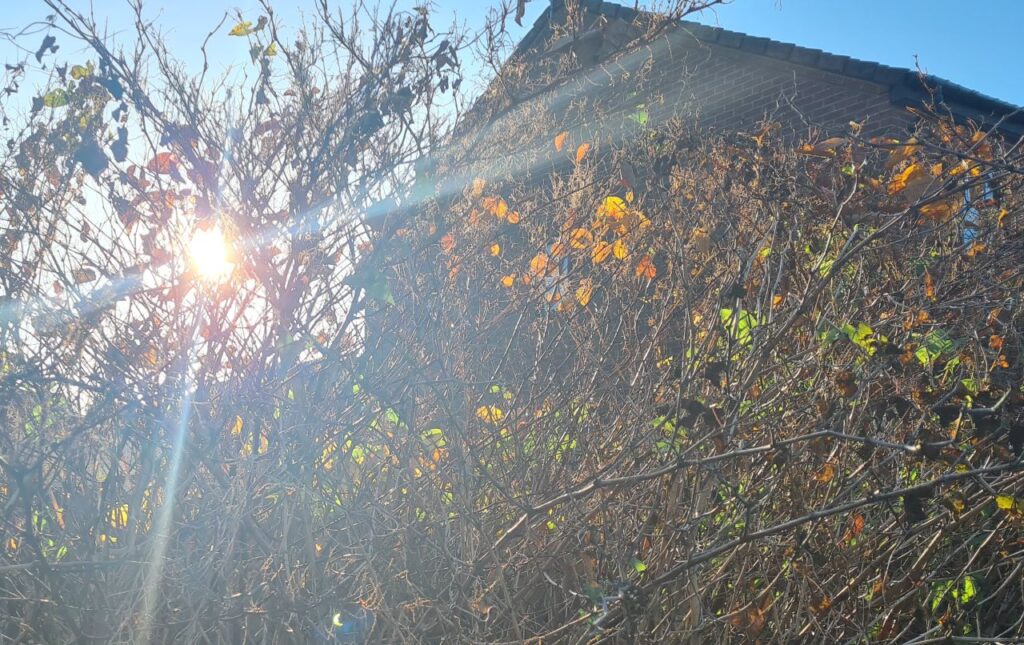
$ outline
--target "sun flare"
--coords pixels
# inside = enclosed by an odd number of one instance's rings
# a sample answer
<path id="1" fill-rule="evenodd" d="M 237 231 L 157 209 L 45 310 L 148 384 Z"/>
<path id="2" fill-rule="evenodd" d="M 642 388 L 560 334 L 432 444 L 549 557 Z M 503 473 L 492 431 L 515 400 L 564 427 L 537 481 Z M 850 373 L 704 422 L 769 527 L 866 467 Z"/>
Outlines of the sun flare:
<path id="1" fill-rule="evenodd" d="M 207 230 L 197 228 L 194 232 L 188 248 L 191 263 L 198 275 L 205 280 L 212 282 L 220 282 L 227 278 L 232 272 L 234 265 L 229 258 L 229 245 L 220 228 L 215 226 Z"/>

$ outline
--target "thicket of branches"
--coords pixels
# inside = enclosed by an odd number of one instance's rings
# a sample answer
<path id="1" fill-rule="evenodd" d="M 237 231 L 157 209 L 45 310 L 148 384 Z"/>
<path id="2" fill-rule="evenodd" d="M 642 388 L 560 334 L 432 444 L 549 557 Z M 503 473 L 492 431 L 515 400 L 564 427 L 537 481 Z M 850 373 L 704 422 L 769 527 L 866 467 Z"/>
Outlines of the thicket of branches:
<path id="1" fill-rule="evenodd" d="M 532 149 L 528 174 L 499 136 L 477 134 L 473 120 L 449 139 L 465 47 L 494 50 L 498 25 L 476 40 L 432 31 L 426 12 L 378 14 L 374 36 L 324 9 L 315 29 L 284 38 L 268 5 L 264 19 L 222 25 L 250 40 L 256 78 L 229 98 L 179 69 L 141 19 L 136 52 L 111 51 L 84 16 L 55 0 L 52 34 L 88 43 L 93 59 L 58 67 L 11 138 L 2 169 L 0 518 L 0 635 L 12 641 L 395 642 L 916 640 L 1021 636 L 1024 612 L 1021 244 L 1024 161 L 1019 143 L 924 108 L 914 138 L 865 140 L 858 131 L 793 143 L 768 122 L 757 132 L 714 135 L 691 123 L 621 123 L 586 108 L 613 137 L 567 126 Z M 219 227 L 232 243 L 235 271 L 223 285 L 200 280 L 182 250 L 195 228 Z M 547 131 L 572 113 L 496 100 L 509 137 Z M 52 61 L 50 33 L 28 62 Z M 13 68 L 6 79 L 15 96 L 26 69 Z"/>

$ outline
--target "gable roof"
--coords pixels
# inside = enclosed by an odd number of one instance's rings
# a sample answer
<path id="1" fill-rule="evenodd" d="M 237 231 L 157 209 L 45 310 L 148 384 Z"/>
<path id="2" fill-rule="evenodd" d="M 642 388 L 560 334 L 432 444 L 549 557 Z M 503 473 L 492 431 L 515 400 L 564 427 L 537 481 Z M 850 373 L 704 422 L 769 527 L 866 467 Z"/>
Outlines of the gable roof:
<path id="1" fill-rule="evenodd" d="M 701 24 L 683 19 L 678 24 L 699 41 L 751 54 L 888 86 L 892 103 L 901 106 L 919 105 L 933 99 L 946 107 L 956 116 L 991 126 L 997 124 L 1002 131 L 1024 137 L 1024 108 L 1009 103 L 939 77 L 806 47 Z M 553 24 L 564 18 L 566 12 L 564 0 L 550 0 L 550 4 L 542 13 L 515 49 L 513 56 L 518 56 L 543 43 Z M 591 15 L 630 22 L 652 13 L 600 0 L 579 0 L 580 9 Z"/>

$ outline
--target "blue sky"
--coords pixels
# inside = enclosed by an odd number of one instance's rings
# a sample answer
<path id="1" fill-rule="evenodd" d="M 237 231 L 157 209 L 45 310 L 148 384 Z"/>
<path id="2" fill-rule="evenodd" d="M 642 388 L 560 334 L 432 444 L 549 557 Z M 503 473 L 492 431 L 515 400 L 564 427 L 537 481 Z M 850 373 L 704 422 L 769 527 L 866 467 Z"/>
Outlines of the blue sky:
<path id="1" fill-rule="evenodd" d="M 1024 105 L 1024 0 L 808 0 L 736 0 L 731 4 L 698 17 L 699 22 L 900 67 L 913 68 L 916 61 L 928 72 L 1017 105 Z M 205 35 L 226 11 L 240 10 L 246 17 L 260 15 L 256 0 L 149 0 L 147 14 L 155 19 L 171 46 L 187 60 L 193 60 Z M 489 4 L 483 0 L 436 0 L 438 25 L 454 17 L 471 28 L 481 24 Z M 115 32 L 129 26 L 126 0 L 70 0 L 73 7 L 89 8 Z M 11 0 L 0 16 L 0 28 L 20 27 L 49 13 L 41 0 Z M 211 41 L 211 56 L 218 64 L 245 63 L 248 57 L 244 40 L 226 37 L 225 30 Z M 314 0 L 291 0 L 277 3 L 280 15 L 290 27 L 298 24 L 301 11 L 311 12 Z M 521 36 L 548 4 L 547 0 L 530 0 L 522 29 L 511 23 L 514 37 Z M 0 58 L 11 62 L 14 53 L 8 44 L 0 43 Z M 426 0 L 400 0 L 400 6 L 413 6 Z M 332 5 L 345 6 L 345 2 L 332 1 Z"/>

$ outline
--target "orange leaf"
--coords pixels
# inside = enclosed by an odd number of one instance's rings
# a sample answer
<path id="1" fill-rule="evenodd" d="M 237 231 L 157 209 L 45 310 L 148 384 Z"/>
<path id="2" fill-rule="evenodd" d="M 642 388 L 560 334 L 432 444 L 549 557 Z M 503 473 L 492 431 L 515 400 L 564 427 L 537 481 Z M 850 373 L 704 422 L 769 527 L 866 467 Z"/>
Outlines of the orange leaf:
<path id="1" fill-rule="evenodd" d="M 578 147 L 577 152 L 576 150 L 575 160 L 577 164 L 581 162 L 585 157 L 589 151 L 592 146 L 588 143 L 584 143 Z"/>
<path id="2" fill-rule="evenodd" d="M 958 208 L 951 200 L 942 200 L 940 201 L 935 201 L 922 205 L 919 210 L 920 214 L 927 219 L 938 222 L 944 221 L 949 219 L 957 212 Z"/>
<path id="3" fill-rule="evenodd" d="M 558 257 L 563 256 L 566 250 L 566 244 L 560 241 L 555 241 L 552 245 L 550 250 L 552 257 Z"/>
<path id="4" fill-rule="evenodd" d="M 966 254 L 967 256 L 972 258 L 985 251 L 988 245 L 978 242 L 974 242 L 968 250 Z"/>
<path id="5" fill-rule="evenodd" d="M 636 268 L 636 273 L 637 277 L 645 278 L 648 280 L 654 279 L 657 273 L 656 268 L 650 256 L 651 255 L 644 255 L 640 260 Z"/>
<path id="6" fill-rule="evenodd" d="M 503 277 L 502 276 L 501 283 L 505 288 L 510 288 L 513 286 L 516 277 L 514 273 Z"/>
<path id="7" fill-rule="evenodd" d="M 818 481 L 824 483 L 828 483 L 835 477 L 835 466 L 831 463 L 826 463 L 814 477 Z"/>
<path id="8" fill-rule="evenodd" d="M 170 152 L 162 152 L 153 157 L 147 164 L 147 169 L 153 172 L 161 174 L 169 174 L 175 171 L 178 163 L 176 155 Z"/>
<path id="9" fill-rule="evenodd" d="M 930 272 L 926 270 L 924 275 L 925 293 L 926 297 L 932 300 L 935 300 L 935 295 L 934 282 Z"/>
<path id="10" fill-rule="evenodd" d="M 568 132 L 562 132 L 554 137 L 554 144 L 556 151 L 561 152 L 565 145 L 568 136 Z"/>
<path id="11" fill-rule="evenodd" d="M 591 232 L 584 228 L 575 228 L 570 235 L 570 245 L 576 249 L 581 249 L 589 247 L 593 241 L 593 236 Z"/>
<path id="12" fill-rule="evenodd" d="M 606 241 L 600 240 L 595 243 L 592 252 L 592 260 L 594 264 L 599 264 L 605 261 L 612 252 L 612 245 Z"/>
<path id="13" fill-rule="evenodd" d="M 450 253 L 454 249 L 455 243 L 455 239 L 453 233 L 449 232 L 440 239 L 439 244 L 442 250 L 446 253 Z"/>
<path id="14" fill-rule="evenodd" d="M 912 163 L 898 175 L 891 180 L 888 187 L 889 194 L 893 195 L 906 189 L 908 184 L 918 177 L 926 176 L 927 172 L 921 163 Z"/>
<path id="15" fill-rule="evenodd" d="M 516 211 L 508 211 L 506 221 L 510 224 L 518 224 L 520 221 L 520 214 Z"/>
<path id="16" fill-rule="evenodd" d="M 497 256 L 500 254 L 501 250 L 500 244 L 494 243 L 489 247 L 489 251 L 492 256 Z"/>

